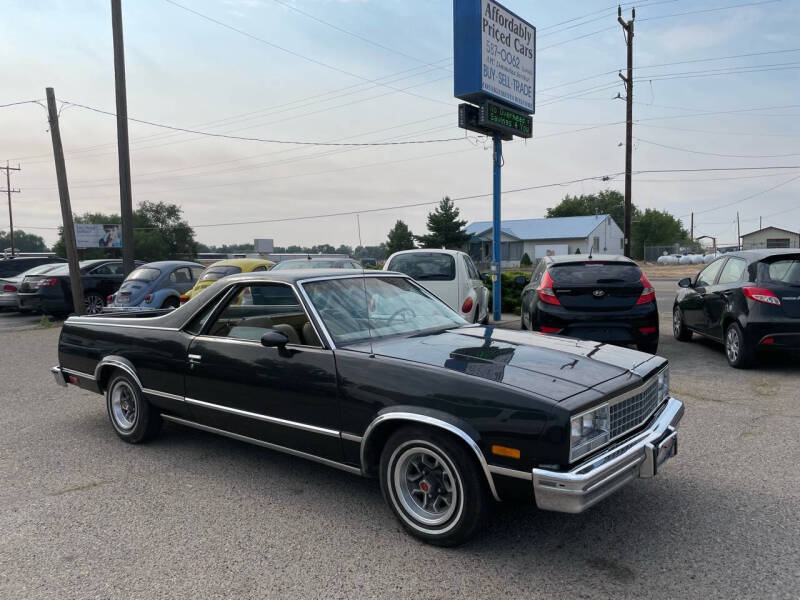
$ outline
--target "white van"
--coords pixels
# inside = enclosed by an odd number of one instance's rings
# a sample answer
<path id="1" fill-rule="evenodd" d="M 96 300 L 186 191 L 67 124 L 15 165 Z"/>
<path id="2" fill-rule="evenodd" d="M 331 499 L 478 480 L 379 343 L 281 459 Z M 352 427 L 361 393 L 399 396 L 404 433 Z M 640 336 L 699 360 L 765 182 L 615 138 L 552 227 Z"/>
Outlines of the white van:
<path id="1" fill-rule="evenodd" d="M 419 249 L 398 252 L 391 255 L 384 265 L 384 270 L 400 272 L 408 275 L 445 302 L 468 322 L 487 323 L 490 315 L 489 292 L 484 286 L 480 275 L 468 254 L 455 250 Z"/>

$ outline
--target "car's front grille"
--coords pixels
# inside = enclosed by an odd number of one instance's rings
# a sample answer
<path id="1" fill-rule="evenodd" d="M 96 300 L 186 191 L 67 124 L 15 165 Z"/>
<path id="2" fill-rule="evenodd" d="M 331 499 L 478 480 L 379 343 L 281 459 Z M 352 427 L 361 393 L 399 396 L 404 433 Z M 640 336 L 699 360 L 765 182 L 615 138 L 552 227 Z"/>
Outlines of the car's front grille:
<path id="1" fill-rule="evenodd" d="M 610 405 L 610 438 L 613 439 L 627 432 L 644 423 L 654 411 L 658 405 L 658 378 L 654 377 L 651 383 L 642 391 L 621 401 Z"/>

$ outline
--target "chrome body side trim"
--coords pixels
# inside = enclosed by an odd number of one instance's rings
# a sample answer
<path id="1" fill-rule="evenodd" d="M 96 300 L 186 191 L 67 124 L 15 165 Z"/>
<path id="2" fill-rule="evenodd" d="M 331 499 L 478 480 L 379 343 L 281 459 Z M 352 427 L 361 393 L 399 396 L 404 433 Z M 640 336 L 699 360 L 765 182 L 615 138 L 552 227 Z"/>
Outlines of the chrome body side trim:
<path id="1" fill-rule="evenodd" d="M 60 370 L 64 373 L 87 379 L 91 381 L 95 381 L 97 379 L 94 375 L 87 373 L 62 367 Z"/>
<path id="2" fill-rule="evenodd" d="M 106 327 L 130 328 L 169 331 L 177 331 L 180 329 L 173 327 L 155 326 L 149 325 L 127 324 L 105 322 L 107 318 L 93 320 L 91 317 L 69 317 L 65 323 L 72 324 L 76 324 L 93 325 Z"/>
<path id="3" fill-rule="evenodd" d="M 136 372 L 132 366 L 121 360 L 110 357 L 106 357 L 99 362 L 95 369 L 94 379 L 99 382 L 101 378 L 101 374 L 104 368 L 109 367 L 113 367 L 118 368 L 126 372 L 134 381 L 138 385 L 139 389 L 144 389 Z"/>
<path id="4" fill-rule="evenodd" d="M 542 509 L 570 513 L 580 513 L 610 495 L 635 478 L 648 478 L 654 476 L 657 470 L 655 458 L 662 446 L 668 448 L 677 443 L 677 427 L 684 413 L 683 403 L 674 398 L 670 398 L 659 406 L 660 411 L 652 423 L 642 432 L 630 439 L 621 441 L 604 452 L 579 464 L 568 471 L 562 472 L 538 468 L 532 469 L 533 489 L 537 506 Z"/>
<path id="5" fill-rule="evenodd" d="M 50 370 L 55 380 L 56 384 L 62 387 L 67 387 L 67 383 L 64 379 L 63 375 L 62 370 L 59 366 L 53 366 Z"/>
<path id="6" fill-rule="evenodd" d="M 415 413 L 405 412 L 388 412 L 376 417 L 367 428 L 361 441 L 360 456 L 363 473 L 367 473 L 367 463 L 366 450 L 369 437 L 378 425 L 389 420 L 400 420 L 420 423 L 446 430 L 462 439 L 474 453 L 480 464 L 494 500 L 501 501 L 496 490 L 492 476 L 482 451 L 476 442 L 462 430 L 451 424 L 437 418 Z"/>
<path id="7" fill-rule="evenodd" d="M 494 474 L 530 481 L 532 480 L 532 473 L 525 471 L 521 471 L 495 465 L 489 465 L 489 471 Z"/>
<path id="8" fill-rule="evenodd" d="M 358 443 L 360 444 L 363 438 L 357 435 L 345 432 L 341 432 L 340 437 L 344 440 L 352 442 Z"/>
<path id="9" fill-rule="evenodd" d="M 224 436 L 234 439 L 310 460 L 317 462 L 355 474 L 360 475 L 361 471 L 359 468 L 307 453 L 242 435 L 224 430 L 201 424 L 163 413 L 162 418 L 179 424 Z"/>
<path id="10" fill-rule="evenodd" d="M 183 396 L 169 393 L 147 388 L 142 388 L 142 393 L 182 402 L 186 401 Z"/>
<path id="11" fill-rule="evenodd" d="M 297 422 L 234 408 L 215 404 L 187 397 L 184 399 L 186 403 L 235 415 L 258 420 L 274 424 L 290 427 L 323 435 L 335 437 L 340 437 L 339 431 L 308 424 Z"/>

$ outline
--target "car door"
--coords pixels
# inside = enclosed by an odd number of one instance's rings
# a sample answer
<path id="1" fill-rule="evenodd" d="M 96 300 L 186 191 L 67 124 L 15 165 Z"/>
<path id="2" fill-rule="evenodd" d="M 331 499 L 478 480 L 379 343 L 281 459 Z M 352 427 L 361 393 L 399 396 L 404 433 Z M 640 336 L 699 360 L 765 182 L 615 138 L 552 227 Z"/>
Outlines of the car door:
<path id="1" fill-rule="evenodd" d="M 704 332 L 706 329 L 706 316 L 704 310 L 704 303 L 708 287 L 713 286 L 727 257 L 721 257 L 712 262 L 697 275 L 691 288 L 687 289 L 686 293 L 680 302 L 680 307 L 683 314 L 684 321 L 688 327 Z"/>
<path id="2" fill-rule="evenodd" d="M 332 350 L 323 346 L 316 328 L 290 284 L 275 282 L 254 282 L 234 285 L 224 302 L 206 320 L 190 344 L 186 359 L 185 396 L 197 421 L 206 425 L 332 460 L 340 460 L 342 450 L 339 435 L 339 415 L 335 361 Z M 287 335 L 289 342 L 285 347 L 264 347 L 260 341 L 262 334 L 276 330 Z"/>
<path id="3" fill-rule="evenodd" d="M 706 288 L 703 305 L 705 328 L 707 334 L 716 338 L 722 339 L 722 318 L 736 288 L 740 287 L 748 263 L 744 259 L 737 257 L 729 257 L 721 269 L 716 282 Z"/>

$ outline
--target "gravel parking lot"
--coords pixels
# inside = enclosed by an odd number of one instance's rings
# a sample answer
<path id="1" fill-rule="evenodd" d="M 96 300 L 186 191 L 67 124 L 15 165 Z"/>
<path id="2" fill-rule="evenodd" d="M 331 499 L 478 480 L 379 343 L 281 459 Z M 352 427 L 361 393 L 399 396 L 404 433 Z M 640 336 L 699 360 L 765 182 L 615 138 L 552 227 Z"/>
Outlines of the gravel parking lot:
<path id="1" fill-rule="evenodd" d="M 15 321 L 6 313 L 0 319 L 0 598 L 351 598 L 356 597 L 473 598 L 798 598 L 800 587 L 800 364 L 797 357 L 775 357 L 746 372 L 729 369 L 720 346 L 698 339 L 686 345 L 672 339 L 670 314 L 675 282 L 656 281 L 662 332 L 660 352 L 671 361 L 673 394 L 686 402 L 678 455 L 655 480 L 639 480 L 581 516 L 542 512 L 528 505 L 499 504 L 482 534 L 461 549 L 441 549 L 424 545 L 405 534 L 385 506 L 376 482 L 274 452 L 168 423 L 157 440 L 141 447 L 123 444 L 112 431 L 101 396 L 55 386 L 48 370 L 55 363 L 59 328 L 35 329 L 38 318 Z"/>

